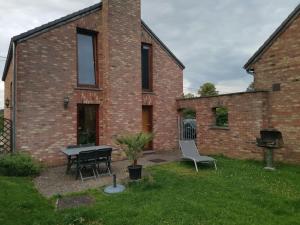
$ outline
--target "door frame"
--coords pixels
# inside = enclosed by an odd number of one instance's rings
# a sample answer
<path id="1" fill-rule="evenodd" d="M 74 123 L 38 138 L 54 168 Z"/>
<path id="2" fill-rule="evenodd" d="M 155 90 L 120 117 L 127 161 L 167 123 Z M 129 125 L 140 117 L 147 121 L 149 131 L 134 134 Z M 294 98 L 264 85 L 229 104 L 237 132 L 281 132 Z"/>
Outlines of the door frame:
<path id="1" fill-rule="evenodd" d="M 96 136 L 95 145 L 99 145 L 99 111 L 100 113 L 99 108 L 99 104 L 89 104 L 79 103 L 75 106 L 77 107 L 76 110 L 77 113 L 76 118 L 76 142 L 78 146 L 79 144 L 79 132 L 78 128 L 79 122 L 79 106 L 85 105 L 90 106 L 96 106 L 96 116 L 95 120 L 96 119 L 95 123 L 96 129 Z"/>

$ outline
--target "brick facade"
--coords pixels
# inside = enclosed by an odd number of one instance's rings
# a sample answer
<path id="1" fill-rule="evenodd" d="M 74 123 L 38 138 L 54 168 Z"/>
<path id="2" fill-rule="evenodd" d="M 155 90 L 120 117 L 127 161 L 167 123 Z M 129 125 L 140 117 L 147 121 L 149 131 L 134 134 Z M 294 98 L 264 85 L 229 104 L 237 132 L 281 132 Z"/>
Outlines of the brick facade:
<path id="1" fill-rule="evenodd" d="M 256 146 L 255 140 L 259 135 L 259 131 L 264 128 L 275 128 L 282 131 L 285 147 L 276 151 L 276 159 L 289 162 L 300 162 L 300 100 L 298 96 L 300 92 L 300 54 L 300 17 L 296 17 L 251 66 L 254 73 L 254 85 L 257 92 L 231 94 L 211 97 L 188 99 L 178 99 L 183 93 L 183 67 L 161 42 L 141 21 L 140 0 L 103 0 L 101 7 L 64 23 L 20 41 L 16 45 L 16 58 L 9 64 L 5 80 L 5 99 L 11 99 L 11 83 L 15 81 L 16 89 L 15 113 L 16 151 L 26 151 L 47 165 L 59 165 L 65 163 L 65 157 L 60 151 L 67 146 L 77 144 L 77 104 L 94 104 L 99 106 L 98 124 L 99 136 L 99 144 L 114 145 L 114 137 L 129 132 L 138 132 L 142 130 L 142 106 L 153 106 L 153 131 L 155 135 L 152 148 L 157 151 L 169 150 L 178 148 L 178 109 L 187 108 L 195 108 L 197 116 L 197 143 L 204 154 L 222 154 L 232 157 L 262 159 L 262 149 Z M 77 88 L 77 27 L 97 31 L 97 74 L 99 82 L 99 88 Z M 141 43 L 151 44 L 153 61 L 153 92 L 143 92 L 141 84 Z M 224 106 L 229 110 L 229 129 L 222 129 L 212 126 L 215 118 L 212 108 Z M 12 108 L 5 108 L 5 118 L 11 118 Z M 120 151 L 114 151 L 114 159 L 122 158 L 124 154 Z M 68 107 L 64 108 L 63 101 L 66 96 L 70 99 Z M 16 62 L 15 70 L 16 80 L 13 81 L 14 66 L 13 61 Z M 278 90 L 273 89 L 276 84 Z"/>
<path id="2" fill-rule="evenodd" d="M 299 97 L 300 91 L 300 20 L 299 15 L 259 58 L 252 66 L 254 70 L 255 89 L 260 90 L 266 90 L 270 91 L 270 127 L 276 128 L 282 132 L 285 144 L 285 148 L 280 151 L 280 153 L 284 159 L 291 161 L 300 162 L 300 99 Z M 280 84 L 280 91 L 273 91 L 272 88 L 273 84 Z"/>
<path id="3" fill-rule="evenodd" d="M 177 117 L 176 106 L 176 99 L 182 95 L 182 69 L 160 44 L 146 32 L 142 25 L 140 13 L 140 0 L 103 0 L 101 9 L 96 10 L 73 20 L 19 42 L 16 48 L 16 60 L 17 64 L 16 77 L 16 151 L 26 151 L 45 164 L 50 165 L 59 165 L 65 163 L 65 157 L 60 151 L 69 145 L 75 145 L 77 141 L 77 104 L 94 104 L 99 105 L 99 144 L 114 145 L 113 139 L 118 135 L 129 132 L 139 132 L 142 128 L 142 105 L 153 105 L 153 129 L 155 133 L 154 150 L 169 150 L 177 147 L 177 136 L 176 121 Z M 91 89 L 77 88 L 77 48 L 76 31 L 77 27 L 97 31 L 97 57 L 99 88 Z M 141 41 L 152 43 L 153 47 L 153 93 L 142 94 L 141 81 Z M 5 81 L 5 98 L 10 94 L 7 87 L 12 79 L 11 70 L 10 69 Z M 63 101 L 66 96 L 70 99 L 68 107 L 64 108 Z M 122 157 L 122 153 L 114 152 L 114 158 Z M 7 108 L 5 116 L 9 114 Z"/>
<path id="4" fill-rule="evenodd" d="M 143 105 L 153 105 L 153 132 L 155 133 L 155 137 L 153 144 L 154 149 L 161 151 L 166 149 L 170 150 L 178 148 L 178 132 L 177 123 L 178 115 L 176 109 L 176 100 L 174 96 L 181 97 L 183 92 L 183 71 L 174 61 L 151 36 L 144 28 L 142 31 L 142 42 L 152 44 L 153 52 L 153 93 L 143 93 Z"/>

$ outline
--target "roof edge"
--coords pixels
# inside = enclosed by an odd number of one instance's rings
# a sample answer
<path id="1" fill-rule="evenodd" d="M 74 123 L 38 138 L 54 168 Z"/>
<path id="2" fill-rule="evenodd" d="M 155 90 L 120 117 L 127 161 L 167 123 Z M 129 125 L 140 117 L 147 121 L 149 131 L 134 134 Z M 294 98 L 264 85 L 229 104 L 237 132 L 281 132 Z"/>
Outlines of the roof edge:
<path id="1" fill-rule="evenodd" d="M 11 39 L 10 43 L 6 59 L 4 68 L 2 77 L 2 81 L 4 82 L 6 78 L 8 72 L 12 57 L 12 50 L 13 42 Z"/>
<path id="2" fill-rule="evenodd" d="M 259 57 L 272 45 L 276 38 L 278 38 L 287 28 L 299 14 L 300 12 L 300 3 L 290 14 L 280 25 L 271 35 L 256 52 L 252 56 L 243 67 L 244 69 L 249 70 L 251 65 L 256 62 Z"/>
<path id="3" fill-rule="evenodd" d="M 162 46 L 165 51 L 167 51 L 167 52 L 176 62 L 182 69 L 185 69 L 185 66 L 184 65 L 172 52 L 158 37 L 149 27 L 142 19 L 142 28 L 143 26 L 150 35 L 151 36 Z"/>
<path id="4" fill-rule="evenodd" d="M 2 81 L 5 81 L 9 67 L 12 57 L 12 46 L 14 42 L 17 43 L 17 42 L 36 34 L 44 31 L 48 29 L 59 25 L 70 20 L 74 19 L 75 17 L 79 17 L 83 16 L 87 13 L 89 13 L 99 9 L 103 6 L 101 1 L 100 3 L 98 3 L 88 7 L 75 12 L 50 22 L 22 33 L 11 38 L 11 39 L 7 56 L 3 73 L 2 77 Z"/>
<path id="5" fill-rule="evenodd" d="M 35 28 L 28 31 L 15 36 L 11 39 L 14 41 L 19 41 L 22 39 L 26 38 L 39 32 L 41 32 L 49 28 L 56 27 L 54 26 L 59 25 L 65 22 L 68 22 L 76 17 L 81 17 L 88 13 L 90 13 L 101 8 L 102 6 L 102 2 L 98 3 L 88 7 L 72 13 L 50 22 Z"/>
<path id="6" fill-rule="evenodd" d="M 40 34 L 40 33 L 45 31 L 48 29 L 55 27 L 71 20 L 77 17 L 80 17 L 95 10 L 101 9 L 102 5 L 102 1 L 98 3 L 78 11 L 65 16 L 35 28 L 28 31 L 15 36 L 11 38 L 4 69 L 2 77 L 2 81 L 5 81 L 9 67 L 10 64 L 12 59 L 12 53 L 13 55 L 12 49 L 13 43 L 16 43 L 23 40 L 24 39 L 29 38 L 34 35 Z M 143 20 L 141 23 L 142 25 L 145 29 L 163 48 L 175 61 L 180 67 L 180 68 L 185 69 L 184 65 L 171 51 L 157 36 L 146 24 Z"/>

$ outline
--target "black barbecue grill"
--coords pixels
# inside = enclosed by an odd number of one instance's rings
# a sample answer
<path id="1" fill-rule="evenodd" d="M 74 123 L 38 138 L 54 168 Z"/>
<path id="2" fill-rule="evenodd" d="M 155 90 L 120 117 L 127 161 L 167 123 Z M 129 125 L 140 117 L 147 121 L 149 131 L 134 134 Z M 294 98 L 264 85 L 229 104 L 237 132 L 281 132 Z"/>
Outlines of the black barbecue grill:
<path id="1" fill-rule="evenodd" d="M 267 165 L 266 165 L 265 169 L 272 170 L 276 169 L 273 166 L 273 150 L 276 149 L 283 147 L 283 140 L 281 132 L 276 129 L 264 129 L 260 131 L 260 138 L 257 138 L 257 146 L 262 147 L 265 149 L 265 160 Z"/>

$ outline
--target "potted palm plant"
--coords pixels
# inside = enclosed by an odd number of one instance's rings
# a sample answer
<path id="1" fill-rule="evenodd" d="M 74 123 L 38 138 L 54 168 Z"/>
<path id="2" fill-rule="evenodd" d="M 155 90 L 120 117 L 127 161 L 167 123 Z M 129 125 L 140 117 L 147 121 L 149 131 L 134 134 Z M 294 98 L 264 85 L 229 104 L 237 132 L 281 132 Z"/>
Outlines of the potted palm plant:
<path id="1" fill-rule="evenodd" d="M 153 134 L 147 133 L 139 133 L 137 134 L 130 134 L 122 136 L 116 138 L 116 142 L 124 151 L 128 159 L 132 161 L 132 165 L 128 166 L 129 175 L 130 179 L 135 180 L 141 179 L 142 169 L 142 165 L 138 165 L 137 161 L 140 157 L 144 148 L 153 138 Z"/>

